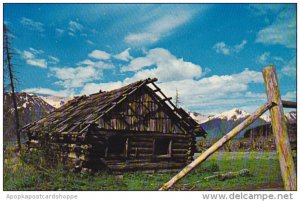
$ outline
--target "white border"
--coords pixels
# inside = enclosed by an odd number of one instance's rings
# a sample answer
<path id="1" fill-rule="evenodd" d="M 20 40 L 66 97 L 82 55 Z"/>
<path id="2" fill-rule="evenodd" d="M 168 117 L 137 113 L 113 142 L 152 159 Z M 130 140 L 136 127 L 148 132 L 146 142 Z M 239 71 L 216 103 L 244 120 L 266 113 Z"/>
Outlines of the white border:
<path id="1" fill-rule="evenodd" d="M 1 164 L 0 173 L 1 177 L 0 182 L 0 196 L 3 200 L 7 200 L 6 198 L 7 194 L 28 195 L 37 195 L 42 194 L 44 195 L 54 193 L 59 193 L 63 195 L 78 195 L 78 200 L 84 200 L 82 201 L 93 200 L 114 201 L 118 200 L 127 201 L 133 201 L 162 200 L 167 201 L 171 200 L 173 201 L 198 200 L 202 200 L 201 194 L 206 193 L 217 193 L 219 194 L 224 193 L 228 195 L 228 196 L 234 192 L 237 193 L 242 193 L 239 191 L 207 191 L 185 192 L 179 191 L 173 192 L 139 191 L 92 191 L 65 191 L 61 192 L 53 191 L 40 191 L 34 192 L 27 191 L 17 192 L 3 191 L 3 156 L 1 151 L 0 158 Z M 190 1 L 167 0 L 163 1 L 155 0 L 148 1 L 130 0 L 131 1 L 125 0 L 96 1 L 94 0 L 85 1 L 63 0 L 64 1 L 50 0 L 46 1 L 32 0 L 28 1 L 18 0 L 10 1 L 12 0 L 3 0 L 1 6 L 1 12 L 0 19 L 3 24 L 3 3 L 297 3 L 297 0 L 287 1 L 278 0 L 268 1 L 260 1 L 256 0 L 248 1 L 241 1 L 235 0 L 225 1 L 221 0 L 207 1 Z M 3 129 L 3 93 L 1 93 L 0 98 L 1 107 L 0 112 L 1 118 L 0 129 L 2 135 Z M 282 191 L 281 192 L 275 191 L 247 191 L 246 193 L 261 193 L 268 194 L 289 193 Z M 3 89 L 3 72 L 1 69 L 0 74 L 1 89 Z M 294 199 L 300 199 L 300 193 L 296 192 L 292 192 Z M 299 33 L 299 15 L 297 12 L 297 33 Z M 300 87 L 300 83 L 297 78 L 297 95 Z M 0 144 L 2 151 L 3 149 L 3 137 L 1 137 Z M 299 174 L 297 177 L 298 190 L 299 192 Z M 3 26 L 1 26 L 1 36 L 3 39 Z M 300 78 L 300 71 L 297 67 L 297 74 Z M 299 47 L 299 40 L 297 40 L 297 47 Z M 3 59 L 1 59 L 1 64 L 3 67 Z M 298 118 L 297 124 L 299 125 L 300 121 Z M 3 43 L 1 43 L 1 47 L 3 50 Z M 297 11 L 300 10 L 297 4 Z M 299 161 L 297 169 L 299 171 Z M 298 54 L 297 56 L 297 62 L 298 60 Z M 299 141 L 298 146 L 299 148 Z"/>

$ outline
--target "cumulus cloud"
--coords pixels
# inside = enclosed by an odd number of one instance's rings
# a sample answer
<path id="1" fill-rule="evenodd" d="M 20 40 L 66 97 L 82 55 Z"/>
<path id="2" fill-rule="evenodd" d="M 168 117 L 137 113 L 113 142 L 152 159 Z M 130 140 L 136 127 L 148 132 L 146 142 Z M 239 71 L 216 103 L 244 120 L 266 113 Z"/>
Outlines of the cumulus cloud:
<path id="1" fill-rule="evenodd" d="M 31 30 L 42 32 L 44 32 L 44 27 L 43 23 L 35 21 L 31 19 L 24 17 L 22 17 L 20 21 L 20 23 L 26 27 Z"/>
<path id="2" fill-rule="evenodd" d="M 126 79 L 126 82 L 130 82 L 142 79 L 149 77 L 157 77 L 161 81 L 179 80 L 186 79 L 199 78 L 202 74 L 202 68 L 198 65 L 185 61 L 181 58 L 177 58 L 173 55 L 167 50 L 162 48 L 157 48 L 149 50 L 145 57 L 141 57 L 133 59 L 127 66 L 123 66 L 121 69 L 122 72 L 132 71 L 136 72 L 134 76 Z M 147 69 L 144 68 L 148 66 L 152 66 L 155 68 Z"/>
<path id="3" fill-rule="evenodd" d="M 223 41 L 219 42 L 216 43 L 213 47 L 213 48 L 217 53 L 221 54 L 226 55 L 226 56 L 231 54 L 233 53 L 237 53 L 244 49 L 244 48 L 247 43 L 247 41 L 246 40 L 242 40 L 240 44 L 237 44 L 232 47 L 228 45 L 224 42 Z"/>
<path id="4" fill-rule="evenodd" d="M 134 58 L 130 55 L 129 50 L 132 48 L 127 48 L 127 49 L 120 53 L 115 55 L 114 57 L 119 60 L 126 61 L 128 61 Z"/>
<path id="5" fill-rule="evenodd" d="M 89 83 L 85 84 L 85 85 L 81 91 L 80 94 L 91 94 L 99 92 L 99 90 L 106 91 L 107 91 L 122 87 L 123 85 L 124 84 L 120 81 L 116 81 L 118 82 L 99 83 L 100 84 L 94 83 Z"/>
<path id="6" fill-rule="evenodd" d="M 52 89 L 46 88 L 29 88 L 22 90 L 25 91 L 29 93 L 33 93 L 46 95 L 50 95 L 64 97 L 70 96 L 72 95 L 69 90 L 57 90 L 57 91 Z"/>
<path id="7" fill-rule="evenodd" d="M 95 50 L 93 51 L 89 54 L 87 55 L 91 58 L 98 59 L 106 60 L 110 59 L 111 55 L 108 53 L 104 51 L 100 50 Z"/>
<path id="8" fill-rule="evenodd" d="M 290 5 L 286 4 L 282 10 L 280 12 L 274 21 L 269 25 L 260 30 L 257 34 L 256 41 L 258 43 L 262 43 L 268 45 L 273 45 L 277 44 L 285 46 L 288 48 L 296 48 L 296 10 L 295 5 Z"/>
<path id="9" fill-rule="evenodd" d="M 259 72 L 246 69 L 240 73 L 229 75 L 215 75 L 205 78 L 198 80 L 189 79 L 177 81 L 173 81 L 160 83 L 160 86 L 165 93 L 169 96 L 174 98 L 176 93 L 175 89 L 177 88 L 180 94 L 180 97 L 182 101 L 182 106 L 189 110 L 194 111 L 198 111 L 204 113 L 211 112 L 220 108 L 219 113 L 226 107 L 231 108 L 239 106 L 243 106 L 246 100 L 250 105 L 250 101 L 253 101 L 252 106 L 253 104 L 264 103 L 261 97 L 254 96 L 245 98 L 246 94 L 249 89 L 249 83 L 264 83 L 260 72 Z"/>
<path id="10" fill-rule="evenodd" d="M 60 80 L 55 83 L 67 89 L 72 89 L 80 87 L 82 87 L 84 83 L 85 83 L 102 79 L 102 71 L 99 71 L 94 68 L 90 66 L 83 67 L 81 66 L 76 68 L 68 67 L 55 67 L 50 69 L 50 70 L 52 74 L 51 75 L 59 79 Z"/>
<path id="11" fill-rule="evenodd" d="M 241 72 L 229 75 L 215 75 L 197 80 L 195 79 L 189 78 L 178 80 L 165 80 L 163 81 L 159 79 L 159 86 L 167 96 L 175 98 L 176 88 L 179 92 L 182 103 L 181 106 L 190 111 L 197 111 L 203 113 L 222 112 L 227 107 L 230 109 L 234 107 L 239 107 L 246 109 L 250 112 L 259 105 L 265 102 L 266 99 L 264 93 L 255 93 L 249 92 L 249 84 L 262 84 L 263 80 L 260 72 L 247 69 Z M 125 85 L 132 81 L 129 77 L 121 81 L 97 84 L 93 83 L 87 83 L 81 92 L 81 94 L 97 93 L 100 89 L 105 91 L 115 89 Z M 246 103 L 247 107 L 244 107 Z"/>

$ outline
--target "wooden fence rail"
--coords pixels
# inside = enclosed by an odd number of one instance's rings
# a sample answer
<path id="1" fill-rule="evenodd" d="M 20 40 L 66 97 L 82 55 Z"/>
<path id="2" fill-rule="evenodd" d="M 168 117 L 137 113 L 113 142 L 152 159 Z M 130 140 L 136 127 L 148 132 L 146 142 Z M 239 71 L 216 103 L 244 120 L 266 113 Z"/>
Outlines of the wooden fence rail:
<path id="1" fill-rule="evenodd" d="M 286 108 L 297 108 L 297 103 L 295 102 L 282 100 L 282 106 Z"/>
<path id="2" fill-rule="evenodd" d="M 296 190 L 296 174 L 291 151 L 290 145 L 287 133 L 287 130 L 284 118 L 283 107 L 293 108 L 297 108 L 297 103 L 288 101 L 281 101 L 277 78 L 275 68 L 272 66 L 268 66 L 263 69 L 263 75 L 265 83 L 268 102 L 266 103 L 258 109 L 245 120 L 233 129 L 214 144 L 208 149 L 199 156 L 191 163 L 184 168 L 176 175 L 169 181 L 162 186 L 159 190 L 168 190 L 177 182 L 184 177 L 190 172 L 197 167 L 226 143 L 230 140 L 240 132 L 251 124 L 258 118 L 266 111 L 270 109 L 272 127 L 275 138 L 276 145 L 279 156 L 280 167 L 285 189 L 288 190 Z"/>

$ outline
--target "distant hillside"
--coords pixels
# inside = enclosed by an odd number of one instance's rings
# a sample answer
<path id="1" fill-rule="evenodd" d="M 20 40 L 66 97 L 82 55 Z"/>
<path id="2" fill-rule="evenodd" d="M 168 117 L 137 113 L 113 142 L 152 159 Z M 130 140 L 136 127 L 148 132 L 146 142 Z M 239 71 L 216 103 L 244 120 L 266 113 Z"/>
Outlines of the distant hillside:
<path id="1" fill-rule="evenodd" d="M 42 118 L 44 116 L 49 113 L 49 112 L 54 110 L 54 107 L 53 107 L 40 98 L 39 96 L 35 95 L 31 95 L 27 93 L 23 92 L 22 93 L 18 93 L 16 94 L 17 100 L 17 108 L 20 120 L 20 123 L 21 127 L 27 124 Z M 4 117 L 4 143 L 8 143 L 11 141 L 16 139 L 15 132 L 15 127 L 14 110 L 13 106 L 11 93 L 4 93 L 3 111 Z M 24 139 L 24 136 L 21 138 Z"/>

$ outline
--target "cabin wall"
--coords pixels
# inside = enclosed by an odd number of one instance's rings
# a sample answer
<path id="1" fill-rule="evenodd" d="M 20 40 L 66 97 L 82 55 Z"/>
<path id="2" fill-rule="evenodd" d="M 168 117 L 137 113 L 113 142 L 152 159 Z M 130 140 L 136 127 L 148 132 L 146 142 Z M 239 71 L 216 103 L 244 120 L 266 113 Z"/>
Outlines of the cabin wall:
<path id="1" fill-rule="evenodd" d="M 166 133 L 186 133 L 183 129 L 178 126 L 180 125 L 171 119 L 170 111 L 165 108 L 157 99 L 154 95 L 151 94 L 144 88 L 139 91 L 133 95 L 129 97 L 127 101 L 118 105 L 116 109 L 115 109 L 105 116 L 99 121 L 100 128 L 120 130 L 144 131 L 148 131 Z"/>

